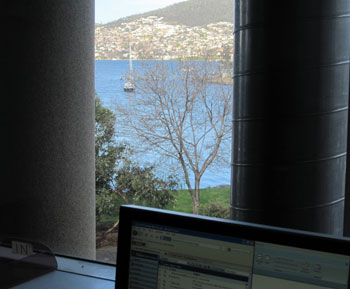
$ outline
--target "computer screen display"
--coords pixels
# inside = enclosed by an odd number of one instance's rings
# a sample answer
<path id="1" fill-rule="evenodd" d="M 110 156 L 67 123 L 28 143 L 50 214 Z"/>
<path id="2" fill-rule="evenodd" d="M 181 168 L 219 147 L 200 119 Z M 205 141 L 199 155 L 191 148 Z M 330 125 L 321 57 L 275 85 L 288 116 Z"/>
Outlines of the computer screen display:
<path id="1" fill-rule="evenodd" d="M 170 225 L 153 221 L 141 220 L 131 220 L 129 225 L 130 245 L 127 249 L 128 261 L 126 262 L 128 275 L 126 288 L 135 289 L 258 289 L 320 289 L 333 288 L 344 289 L 348 288 L 350 259 L 348 254 L 335 253 L 328 250 L 319 250 L 310 249 L 310 240 L 306 240 L 308 244 L 307 248 L 300 247 L 300 239 L 297 247 L 283 244 L 278 240 L 274 243 L 268 238 L 268 242 L 258 237 L 263 235 L 264 231 L 261 227 L 256 238 L 251 238 L 254 234 L 254 227 L 249 228 L 249 238 L 243 238 L 241 233 L 236 234 L 232 231 L 222 234 L 213 233 L 211 229 L 210 220 L 203 219 L 204 223 L 208 222 L 207 230 L 198 230 L 197 226 L 193 229 L 188 226 L 174 226 L 175 222 Z M 233 227 L 229 224 L 223 224 L 227 228 Z M 220 227 L 220 222 L 213 224 Z M 299 238 L 303 237 L 298 235 L 293 237 Z M 121 266 L 118 259 L 117 266 Z M 180 224 L 186 219 L 182 219 Z"/>

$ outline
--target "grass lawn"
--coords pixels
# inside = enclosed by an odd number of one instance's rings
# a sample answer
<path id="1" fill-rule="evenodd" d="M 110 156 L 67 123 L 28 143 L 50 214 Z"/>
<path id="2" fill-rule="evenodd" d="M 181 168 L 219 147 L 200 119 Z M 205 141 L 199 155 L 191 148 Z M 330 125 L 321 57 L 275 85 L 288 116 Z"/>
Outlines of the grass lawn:
<path id="1" fill-rule="evenodd" d="M 230 203 L 230 187 L 228 186 L 226 187 L 220 187 L 201 189 L 200 192 L 200 197 L 201 207 L 200 212 L 202 215 L 203 207 L 213 202 L 220 203 L 228 207 Z M 187 213 L 192 213 L 192 200 L 188 191 L 186 190 L 178 190 L 175 195 L 176 202 L 174 206 L 169 206 L 165 208 L 167 209 Z M 105 230 L 109 228 L 118 220 L 119 210 L 118 210 L 112 215 L 103 215 L 97 225 L 98 229 Z"/>
<path id="2" fill-rule="evenodd" d="M 229 206 L 230 202 L 230 187 L 229 186 L 225 187 L 221 187 L 201 189 L 200 192 L 200 197 L 201 207 L 200 212 L 202 212 L 204 206 L 212 202 L 222 203 Z M 178 190 L 175 197 L 176 201 L 174 208 L 170 206 L 166 208 L 168 209 L 188 213 L 192 213 L 192 200 L 188 191 L 186 190 Z"/>

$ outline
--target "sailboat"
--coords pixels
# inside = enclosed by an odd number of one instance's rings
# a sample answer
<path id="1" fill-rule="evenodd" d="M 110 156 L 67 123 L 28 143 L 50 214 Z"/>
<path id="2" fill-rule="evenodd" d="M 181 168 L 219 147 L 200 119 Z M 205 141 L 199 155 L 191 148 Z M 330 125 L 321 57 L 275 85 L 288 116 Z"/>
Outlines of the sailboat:
<path id="1" fill-rule="evenodd" d="M 135 86 L 133 80 L 133 70 L 132 66 L 131 51 L 131 47 L 129 44 L 129 75 L 127 79 L 128 81 L 124 84 L 124 88 L 123 86 L 125 92 L 134 92 L 135 90 Z"/>

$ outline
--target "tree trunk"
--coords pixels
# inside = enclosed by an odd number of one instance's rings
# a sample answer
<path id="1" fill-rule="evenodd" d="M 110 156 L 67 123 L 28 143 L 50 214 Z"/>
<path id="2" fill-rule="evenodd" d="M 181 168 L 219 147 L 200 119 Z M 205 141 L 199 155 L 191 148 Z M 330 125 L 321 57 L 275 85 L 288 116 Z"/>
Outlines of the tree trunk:
<path id="1" fill-rule="evenodd" d="M 199 200 L 193 199 L 193 214 L 197 214 L 197 215 L 199 214 L 200 204 Z"/>
<path id="2" fill-rule="evenodd" d="M 200 206 L 200 195 L 199 191 L 200 181 L 200 177 L 199 179 L 196 175 L 195 180 L 195 189 L 194 193 L 192 197 L 193 203 L 193 213 L 195 214 L 199 214 Z"/>

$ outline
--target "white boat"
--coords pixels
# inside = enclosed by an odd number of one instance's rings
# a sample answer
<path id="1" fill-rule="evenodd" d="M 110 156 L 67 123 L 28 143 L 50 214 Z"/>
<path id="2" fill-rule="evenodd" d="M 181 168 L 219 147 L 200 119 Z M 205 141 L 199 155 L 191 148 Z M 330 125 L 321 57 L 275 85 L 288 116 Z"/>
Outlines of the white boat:
<path id="1" fill-rule="evenodd" d="M 124 84 L 124 88 L 123 86 L 125 92 L 133 92 L 135 91 L 135 87 L 133 77 L 132 59 L 131 58 L 131 47 L 129 44 L 129 75 L 127 79 L 128 81 Z"/>
<path id="2" fill-rule="evenodd" d="M 134 92 L 135 88 L 134 84 L 131 82 L 129 81 L 125 83 L 123 89 L 124 87 L 124 91 L 127 92 Z"/>

